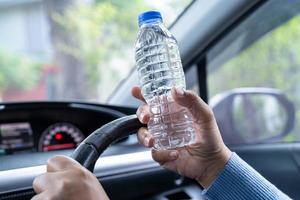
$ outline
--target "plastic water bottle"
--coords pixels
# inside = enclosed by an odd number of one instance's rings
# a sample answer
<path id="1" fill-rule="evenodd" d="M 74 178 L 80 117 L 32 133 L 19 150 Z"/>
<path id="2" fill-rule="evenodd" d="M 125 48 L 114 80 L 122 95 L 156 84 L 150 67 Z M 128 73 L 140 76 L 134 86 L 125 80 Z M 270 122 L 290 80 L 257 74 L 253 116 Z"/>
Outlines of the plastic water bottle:
<path id="1" fill-rule="evenodd" d="M 139 31 L 135 47 L 135 57 L 137 65 L 140 86 L 142 91 L 142 94 L 150 108 L 152 114 L 147 128 L 154 138 L 154 148 L 158 150 L 171 149 L 188 145 L 193 143 L 195 137 L 192 119 L 191 115 L 187 109 L 174 102 L 171 93 L 171 89 L 174 87 L 185 89 L 185 79 L 177 42 L 173 35 L 164 27 L 160 13 L 156 11 L 150 11 L 140 14 L 138 18 L 139 27 Z"/>

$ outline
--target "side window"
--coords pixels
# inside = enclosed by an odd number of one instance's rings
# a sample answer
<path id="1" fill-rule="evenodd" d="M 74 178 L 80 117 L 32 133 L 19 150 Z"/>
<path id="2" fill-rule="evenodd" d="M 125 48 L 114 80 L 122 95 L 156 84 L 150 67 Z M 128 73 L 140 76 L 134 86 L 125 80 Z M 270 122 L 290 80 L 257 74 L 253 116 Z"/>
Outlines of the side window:
<path id="1" fill-rule="evenodd" d="M 185 71 L 186 87 L 187 89 L 192 90 L 198 94 L 199 94 L 199 84 L 198 77 L 197 66 L 195 65 L 193 65 L 189 67 L 188 70 Z"/>
<path id="2" fill-rule="evenodd" d="M 210 50 L 207 55 L 207 60 L 209 101 L 214 111 L 224 139 L 227 144 L 241 144 L 291 142 L 300 141 L 300 1 L 294 1 L 279 0 L 277 1 L 268 1 L 243 21 L 212 48 Z"/>

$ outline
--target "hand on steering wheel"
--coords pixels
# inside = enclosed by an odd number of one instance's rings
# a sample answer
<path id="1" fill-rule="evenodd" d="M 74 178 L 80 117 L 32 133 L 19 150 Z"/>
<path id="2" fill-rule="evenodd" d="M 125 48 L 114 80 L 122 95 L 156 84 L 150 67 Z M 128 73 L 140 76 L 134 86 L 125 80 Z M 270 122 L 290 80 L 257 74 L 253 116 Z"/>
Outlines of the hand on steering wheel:
<path id="1" fill-rule="evenodd" d="M 49 159 L 47 163 L 47 173 L 41 175 L 35 178 L 33 185 L 34 191 L 38 194 L 31 199 L 33 200 L 81 200 L 85 199 L 94 200 L 105 200 L 109 199 L 106 194 L 96 177 L 89 171 L 83 167 L 76 161 L 68 157 L 64 156 L 56 156 Z"/>

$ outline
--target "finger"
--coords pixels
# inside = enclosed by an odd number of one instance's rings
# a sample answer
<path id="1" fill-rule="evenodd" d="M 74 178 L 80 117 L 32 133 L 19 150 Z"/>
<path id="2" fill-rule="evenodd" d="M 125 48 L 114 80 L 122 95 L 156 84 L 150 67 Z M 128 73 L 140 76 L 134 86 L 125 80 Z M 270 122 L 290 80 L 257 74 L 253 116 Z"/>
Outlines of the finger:
<path id="1" fill-rule="evenodd" d="M 54 172 L 62 170 L 69 169 L 71 168 L 80 166 L 80 164 L 76 161 L 69 157 L 65 156 L 55 156 L 49 159 L 48 158 L 47 165 L 47 172 Z"/>
<path id="2" fill-rule="evenodd" d="M 32 197 L 31 200 L 43 200 L 48 199 L 47 196 L 48 196 L 46 192 L 44 192 L 39 194 L 38 194 Z"/>
<path id="3" fill-rule="evenodd" d="M 38 194 L 46 190 L 47 186 L 49 187 L 49 183 L 52 183 L 50 182 L 51 180 L 51 174 L 49 173 L 45 173 L 43 174 L 38 176 L 34 179 L 33 183 L 33 187 L 34 191 Z"/>
<path id="4" fill-rule="evenodd" d="M 149 122 L 151 113 L 150 114 L 150 109 L 148 105 L 146 104 L 140 106 L 139 107 L 136 113 L 140 121 L 141 122 L 145 124 L 147 124 Z"/>
<path id="5" fill-rule="evenodd" d="M 154 160 L 162 165 L 166 163 L 167 162 L 173 161 L 177 159 L 179 154 L 177 150 L 162 150 L 158 151 L 156 150 L 152 150 L 152 156 Z"/>
<path id="6" fill-rule="evenodd" d="M 169 161 L 171 162 L 166 162 L 161 166 L 164 167 L 166 169 L 177 172 L 178 173 L 179 173 L 177 169 L 177 166 L 176 161 Z"/>
<path id="7" fill-rule="evenodd" d="M 144 102 L 146 102 L 143 96 L 142 95 L 140 87 L 136 86 L 134 86 L 131 91 L 132 95 L 136 98 Z"/>
<path id="8" fill-rule="evenodd" d="M 202 123 L 204 123 L 210 121 L 214 118 L 213 113 L 209 106 L 195 93 L 191 91 L 186 91 L 180 88 L 173 88 L 172 91 L 172 95 L 175 101 L 180 105 L 187 108 L 190 112 L 194 118 L 196 120 Z"/>
<path id="9" fill-rule="evenodd" d="M 145 146 L 146 147 L 153 147 L 154 143 L 154 139 L 151 134 L 150 134 L 146 128 L 143 127 L 139 129 L 137 137 L 138 137 L 138 139 L 139 143 Z"/>

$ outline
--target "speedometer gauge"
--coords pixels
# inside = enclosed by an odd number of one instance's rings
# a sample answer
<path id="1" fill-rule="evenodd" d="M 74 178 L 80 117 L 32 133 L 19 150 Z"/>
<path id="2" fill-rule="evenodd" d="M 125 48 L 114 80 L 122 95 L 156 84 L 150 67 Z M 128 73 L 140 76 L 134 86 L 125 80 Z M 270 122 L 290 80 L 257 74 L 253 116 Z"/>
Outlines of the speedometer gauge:
<path id="1" fill-rule="evenodd" d="M 47 152 L 48 151 L 67 149 L 71 149 L 74 148 L 79 145 L 82 140 L 84 139 L 84 135 L 82 133 L 78 128 L 71 124 L 62 122 L 64 123 L 57 123 L 52 125 L 45 130 L 41 136 L 40 140 L 39 141 L 39 151 Z"/>

